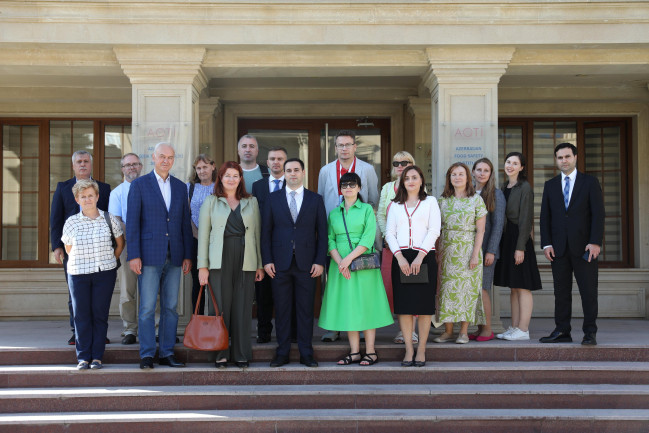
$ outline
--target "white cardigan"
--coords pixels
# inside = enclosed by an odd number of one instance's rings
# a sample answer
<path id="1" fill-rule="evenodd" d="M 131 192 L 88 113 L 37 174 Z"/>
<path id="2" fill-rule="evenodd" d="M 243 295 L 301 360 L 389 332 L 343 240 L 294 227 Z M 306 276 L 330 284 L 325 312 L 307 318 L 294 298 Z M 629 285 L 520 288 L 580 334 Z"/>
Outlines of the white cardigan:
<path id="1" fill-rule="evenodd" d="M 393 253 L 406 249 L 413 249 L 427 253 L 435 248 L 435 243 L 440 234 L 441 222 L 441 216 L 439 207 L 436 198 L 428 195 L 424 200 L 420 201 L 415 208 L 407 210 L 405 204 L 401 204 L 396 202 L 392 202 L 388 211 L 385 239 L 390 249 Z"/>

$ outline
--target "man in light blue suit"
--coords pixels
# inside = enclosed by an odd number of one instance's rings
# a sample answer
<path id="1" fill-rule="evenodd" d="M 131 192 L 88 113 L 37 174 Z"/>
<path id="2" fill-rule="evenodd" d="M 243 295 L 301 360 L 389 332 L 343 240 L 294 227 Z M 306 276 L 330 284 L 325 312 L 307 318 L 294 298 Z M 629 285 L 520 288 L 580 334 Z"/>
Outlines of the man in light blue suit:
<path id="1" fill-rule="evenodd" d="M 187 274 L 191 268 L 191 257 L 192 235 L 186 184 L 169 174 L 174 162 L 175 152 L 169 143 L 158 143 L 152 155 L 154 170 L 150 173 L 136 179 L 132 182 L 128 197 L 128 216 L 126 227 L 129 267 L 137 274 L 140 297 L 138 323 L 140 342 L 140 369 L 153 369 L 153 359 L 156 350 L 155 333 L 155 310 L 158 293 L 160 297 L 159 346 L 159 364 L 174 367 L 184 367 L 184 364 L 176 359 L 173 352 L 176 336 L 178 317 L 176 310 L 181 274 Z"/>

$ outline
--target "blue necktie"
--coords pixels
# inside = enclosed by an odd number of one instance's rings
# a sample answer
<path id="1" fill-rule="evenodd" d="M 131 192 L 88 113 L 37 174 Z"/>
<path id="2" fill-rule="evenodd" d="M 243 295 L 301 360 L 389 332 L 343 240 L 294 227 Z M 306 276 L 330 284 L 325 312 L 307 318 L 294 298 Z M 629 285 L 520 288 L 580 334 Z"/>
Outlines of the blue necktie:
<path id="1" fill-rule="evenodd" d="M 566 176 L 565 181 L 565 186 L 563 191 L 565 208 L 568 209 L 569 205 L 569 201 L 570 195 L 569 197 L 570 189 L 570 178 Z"/>
<path id="2" fill-rule="evenodd" d="M 275 183 L 274 188 L 272 192 L 278 191 L 280 189 L 280 185 L 279 187 L 281 181 L 278 179 L 274 179 L 273 182 Z"/>

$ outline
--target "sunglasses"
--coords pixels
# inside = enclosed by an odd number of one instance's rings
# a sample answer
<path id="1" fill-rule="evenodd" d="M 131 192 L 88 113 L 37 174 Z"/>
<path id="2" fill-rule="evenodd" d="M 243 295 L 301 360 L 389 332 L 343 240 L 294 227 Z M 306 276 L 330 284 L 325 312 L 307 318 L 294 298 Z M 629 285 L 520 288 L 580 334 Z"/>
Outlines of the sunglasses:
<path id="1" fill-rule="evenodd" d="M 345 183 L 341 183 L 341 189 L 353 188 L 357 187 L 357 183 L 355 182 L 343 182 Z"/>
<path id="2" fill-rule="evenodd" d="M 395 168 L 400 166 L 405 167 L 412 163 L 409 161 L 393 161 L 392 164 Z"/>

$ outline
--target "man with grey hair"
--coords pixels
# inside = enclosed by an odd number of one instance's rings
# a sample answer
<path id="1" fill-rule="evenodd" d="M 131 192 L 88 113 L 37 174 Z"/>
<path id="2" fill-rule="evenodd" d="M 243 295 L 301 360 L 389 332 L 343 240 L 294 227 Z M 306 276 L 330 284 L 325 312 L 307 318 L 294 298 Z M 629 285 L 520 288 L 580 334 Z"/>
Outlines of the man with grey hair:
<path id="1" fill-rule="evenodd" d="M 80 212 L 80 205 L 76 202 L 72 192 L 72 188 L 77 181 L 83 179 L 91 179 L 93 158 L 89 151 L 79 150 L 72 154 L 72 169 L 74 173 L 74 177 L 63 182 L 58 182 L 52 201 L 50 216 L 51 245 L 56 262 L 63 265 L 66 281 L 68 281 L 67 267 L 68 257 L 61 239 L 64 223 L 71 216 Z M 96 181 L 99 186 L 99 199 L 97 205 L 98 208 L 104 211 L 108 211 L 108 204 L 110 193 L 110 185 L 99 181 Z M 68 305 L 69 309 L 70 325 L 73 335 L 68 341 L 68 345 L 74 345 L 76 340 L 73 317 L 73 312 L 71 299 L 69 296 Z"/>
<path id="2" fill-rule="evenodd" d="M 138 331 L 140 343 L 140 369 L 153 369 L 153 358 L 156 352 L 155 329 L 155 310 L 158 295 L 160 299 L 159 364 L 174 367 L 184 367 L 184 363 L 176 359 L 174 353 L 178 320 L 177 305 L 181 276 L 190 272 L 193 240 L 187 189 L 186 184 L 169 173 L 175 161 L 175 151 L 169 143 L 158 143 L 155 147 L 152 157 L 154 168 L 151 172 L 134 180 L 130 187 L 127 204 L 128 210 L 128 218 L 126 222 L 126 237 L 128 248 L 128 263 L 131 270 L 138 275 L 139 302 L 138 323 Z"/>
<path id="3" fill-rule="evenodd" d="M 127 266 L 122 266 L 118 270 L 120 285 L 120 300 L 119 309 L 124 328 L 122 332 L 122 344 L 135 344 L 138 329 L 137 318 L 137 275 Z M 121 159 L 121 170 L 124 176 L 124 182 L 119 185 L 110 193 L 109 208 L 109 213 L 116 217 L 122 227 L 123 232 L 126 233 L 127 207 L 127 201 L 131 182 L 140 176 L 143 166 L 139 157 L 134 153 L 127 153 Z M 127 251 L 125 247 L 121 255 L 120 259 L 122 263 L 126 263 L 127 255 Z"/>
<path id="4" fill-rule="evenodd" d="M 259 152 L 259 148 L 257 140 L 254 136 L 247 134 L 239 138 L 237 149 L 243 173 L 246 189 L 248 193 L 252 193 L 253 184 L 257 181 L 263 178 L 268 178 L 269 174 L 269 171 L 267 166 L 257 164 L 257 159 Z"/>

